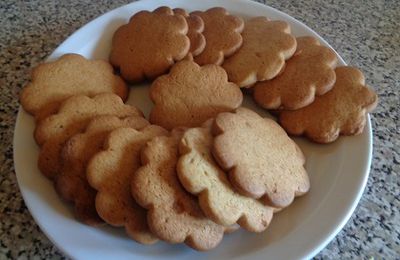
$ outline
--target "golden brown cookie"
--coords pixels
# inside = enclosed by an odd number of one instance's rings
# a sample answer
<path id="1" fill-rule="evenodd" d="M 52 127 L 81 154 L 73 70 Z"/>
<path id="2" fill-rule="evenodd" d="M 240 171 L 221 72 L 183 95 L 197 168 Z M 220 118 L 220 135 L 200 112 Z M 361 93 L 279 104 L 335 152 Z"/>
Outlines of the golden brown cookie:
<path id="1" fill-rule="evenodd" d="M 106 138 L 111 131 L 121 127 L 130 127 L 139 130 L 146 126 L 150 123 L 142 117 L 136 116 L 128 117 L 121 119 L 115 116 L 98 116 L 92 119 L 84 132 L 75 135 L 66 142 L 61 152 L 61 162 L 62 167 L 60 172 L 55 180 L 55 188 L 62 198 L 73 203 L 75 211 L 75 216 L 81 221 L 90 225 L 96 225 L 103 222 L 99 217 L 95 208 L 95 200 L 96 192 L 89 184 L 86 177 L 86 167 L 92 156 L 101 151 Z"/>
<path id="2" fill-rule="evenodd" d="M 85 129 L 87 125 L 93 117 L 101 115 L 113 115 L 118 117 L 137 116 L 142 116 L 142 112 L 133 106 L 124 104 L 120 97 L 114 94 L 107 93 L 97 95 L 92 98 L 81 95 L 71 97 L 62 103 L 58 112 L 51 116 L 44 119 L 36 126 L 34 135 L 36 142 L 40 145 L 41 149 L 39 155 L 38 166 L 42 173 L 47 177 L 52 179 L 59 173 L 61 165 L 60 154 L 62 147 L 69 138 Z"/>
<path id="3" fill-rule="evenodd" d="M 308 106 L 294 111 L 280 111 L 279 116 L 280 125 L 290 134 L 295 135 L 304 135 L 313 141 L 320 143 L 329 143 L 335 141 L 339 135 L 354 135 L 362 133 L 366 122 L 367 113 L 373 110 L 377 106 L 378 98 L 374 91 L 365 85 L 365 79 L 361 71 L 352 67 L 339 67 L 335 69 L 336 77 L 336 82 L 332 90 L 320 97 L 316 97 L 314 102 Z"/>
<path id="4" fill-rule="evenodd" d="M 278 75 L 285 65 L 285 60 L 289 59 L 295 52 L 296 48 L 296 39 L 290 33 L 290 28 L 289 24 L 283 21 L 270 21 L 265 17 L 256 17 L 245 22 L 245 28 L 242 33 L 243 41 L 242 47 L 232 56 L 224 61 L 223 67 L 227 72 L 229 80 L 235 83 L 241 87 L 249 87 L 258 81 L 267 80 L 271 79 Z"/>
<path id="5" fill-rule="evenodd" d="M 120 128 L 111 132 L 107 138 L 104 145 L 104 150 L 93 156 L 88 165 L 87 170 L 87 177 L 90 184 L 97 192 L 95 203 L 97 211 L 101 218 L 108 224 L 119 227 L 123 226 L 129 235 L 136 241 L 145 244 L 150 244 L 155 243 L 158 239 L 149 231 L 146 219 L 146 211 L 137 204 L 131 196 L 130 187 L 131 180 L 140 165 L 140 151 L 147 141 L 156 136 L 162 135 L 166 135 L 167 131 L 160 127 L 154 125 L 150 125 L 139 131 L 131 128 Z M 148 188 L 144 185 L 142 188 Z"/>
<path id="6" fill-rule="evenodd" d="M 230 111 L 240 106 L 242 102 L 243 96 L 239 88 L 235 84 L 228 82 L 226 73 L 220 66 L 211 64 L 200 67 L 195 62 L 184 60 L 174 65 L 168 75 L 161 76 L 154 81 L 150 89 L 150 96 L 155 105 L 152 110 L 150 116 L 150 122 L 157 124 L 167 129 L 171 129 L 180 126 L 192 127 L 201 125 L 205 121 L 221 112 Z"/>
<path id="7" fill-rule="evenodd" d="M 184 17 L 173 12 L 170 8 L 164 7 L 153 12 L 143 11 L 139 12 L 132 16 L 128 24 L 121 26 L 115 33 L 113 37 L 110 59 L 111 64 L 120 69 L 121 74 L 124 79 L 133 82 L 143 81 L 145 78 L 152 79 L 167 72 L 174 63 L 182 59 L 188 54 L 190 46 L 190 40 L 186 35 L 188 31 L 188 25 Z"/>
<path id="8" fill-rule="evenodd" d="M 128 88 L 122 79 L 114 74 L 112 66 L 108 62 L 101 60 L 89 60 L 78 54 L 65 54 L 55 61 L 41 64 L 33 69 L 31 82 L 21 91 L 20 100 L 22 105 L 26 111 L 35 116 L 39 120 L 44 118 L 51 114 L 56 112 L 62 102 L 66 99 L 74 95 L 82 95 L 93 96 L 100 93 L 109 92 L 116 94 L 125 100 L 128 94 Z"/>
<path id="9" fill-rule="evenodd" d="M 309 189 L 310 184 L 306 170 L 304 169 L 305 157 L 294 141 L 290 139 L 282 128 L 273 120 L 261 117 L 256 113 L 248 109 L 240 108 L 233 113 L 222 113 L 217 116 L 213 125 L 214 144 L 212 149 L 214 157 L 220 166 L 228 173 L 230 181 L 237 191 L 247 196 L 254 198 L 259 198 L 267 205 L 278 208 L 282 208 L 288 206 L 293 201 L 294 197 L 306 193 Z"/>
<path id="10" fill-rule="evenodd" d="M 272 218 L 273 212 L 273 208 L 266 206 L 258 200 L 241 195 L 234 190 L 227 177 L 225 172 L 217 165 L 211 153 L 211 149 L 214 139 L 211 133 L 211 129 L 212 119 L 205 123 L 203 127 L 190 129 L 185 132 L 180 143 L 179 149 L 181 156 L 178 162 L 177 170 L 180 181 L 187 191 L 198 196 L 199 204 L 205 215 L 217 223 L 226 226 L 232 225 L 237 223 L 248 231 L 257 232 L 262 232 L 267 228 Z"/>
<path id="11" fill-rule="evenodd" d="M 297 48 L 296 53 L 292 58 L 287 61 L 283 73 L 271 80 L 256 83 L 254 87 L 253 98 L 262 107 L 268 109 L 278 109 L 295 110 L 306 106 L 312 103 L 316 96 L 320 96 L 332 89 L 336 79 L 334 69 L 337 63 L 337 58 L 335 53 L 332 49 L 320 45 L 319 41 L 313 37 L 308 36 L 297 38 Z"/>
<path id="12" fill-rule="evenodd" d="M 203 32 L 205 27 L 204 24 L 203 20 L 198 16 L 194 14 L 188 14 L 184 9 L 180 8 L 175 8 L 173 10 L 175 14 L 179 14 L 185 17 L 186 20 L 188 24 L 188 31 L 187 35 L 190 40 L 190 47 L 188 55 L 190 56 L 189 59 L 192 59 L 203 51 L 206 45 L 206 41 L 204 35 L 201 33 Z"/>
<path id="13" fill-rule="evenodd" d="M 132 194 L 138 203 L 143 207 L 148 209 L 147 216 L 148 223 L 151 231 L 161 239 L 171 243 L 180 243 L 184 242 L 191 247 L 198 250 L 208 250 L 217 246 L 222 239 L 224 232 L 224 227 L 217 224 L 206 218 L 200 208 L 196 199 L 190 194 L 186 192 L 179 182 L 176 171 L 176 166 L 178 159 L 178 144 L 183 133 L 182 129 L 172 131 L 171 137 L 157 137 L 150 141 L 142 151 L 141 156 L 143 166 L 133 175 L 131 188 Z"/>
<path id="14" fill-rule="evenodd" d="M 206 10 L 208 11 L 197 11 L 190 13 L 201 17 L 204 22 L 205 26 L 203 33 L 206 40 L 206 46 L 202 53 L 195 57 L 194 61 L 200 65 L 211 64 L 221 65 L 226 57 L 233 55 L 242 45 L 242 37 L 240 33 L 243 31 L 244 25 L 244 21 L 239 17 L 231 15 L 223 7 L 216 7 Z"/>

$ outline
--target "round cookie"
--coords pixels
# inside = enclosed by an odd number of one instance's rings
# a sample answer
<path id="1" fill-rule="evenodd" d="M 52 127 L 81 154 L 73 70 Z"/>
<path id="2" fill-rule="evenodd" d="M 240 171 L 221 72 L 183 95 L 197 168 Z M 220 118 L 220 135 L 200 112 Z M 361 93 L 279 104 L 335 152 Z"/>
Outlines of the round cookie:
<path id="1" fill-rule="evenodd" d="M 22 91 L 20 97 L 20 102 L 25 110 L 40 120 L 57 111 L 61 103 L 66 99 L 74 95 L 82 95 L 93 96 L 100 93 L 111 92 L 116 94 L 124 100 L 128 97 L 128 88 L 122 79 L 114 74 L 112 66 L 108 62 L 101 60 L 89 60 L 78 54 L 69 53 L 62 56 L 55 61 L 38 65 L 32 72 L 32 80 Z"/>
<path id="2" fill-rule="evenodd" d="M 295 196 L 299 196 L 305 194 L 309 189 L 310 185 L 308 176 L 306 170 L 304 169 L 305 159 L 304 155 L 294 141 L 290 139 L 282 128 L 273 120 L 261 117 L 256 113 L 248 109 L 240 108 L 233 113 L 222 113 L 217 116 L 213 125 L 213 134 L 215 137 L 212 150 L 214 157 L 220 166 L 228 173 L 230 181 L 237 191 L 246 196 L 254 198 L 260 199 L 267 205 L 278 208 L 283 208 L 291 204 Z"/>
<path id="3" fill-rule="evenodd" d="M 167 129 L 171 129 L 180 126 L 191 127 L 200 125 L 209 118 L 214 117 L 221 112 L 230 111 L 240 106 L 242 102 L 243 96 L 239 88 L 235 84 L 228 82 L 226 73 L 220 66 L 212 64 L 206 65 L 201 67 L 192 61 L 185 60 L 179 62 L 172 67 L 170 73 L 156 79 L 151 86 L 150 91 L 150 96 L 155 105 L 150 114 L 150 122 L 161 126 Z"/>
<path id="4" fill-rule="evenodd" d="M 188 58 L 192 60 L 193 58 L 194 57 L 199 55 L 204 49 L 206 45 L 206 41 L 204 35 L 201 33 L 203 32 L 205 27 L 204 24 L 203 20 L 198 16 L 194 14 L 188 14 L 184 9 L 180 8 L 175 8 L 173 10 L 175 14 L 179 14 L 185 17 L 186 20 L 188 24 L 188 31 L 187 35 L 190 41 L 190 47 L 188 55 L 189 56 Z"/>
<path id="5" fill-rule="evenodd" d="M 141 206 L 147 209 L 147 219 L 151 231 L 161 239 L 171 243 L 180 243 L 184 242 L 191 247 L 198 250 L 208 250 L 213 248 L 219 244 L 222 239 L 225 228 L 217 224 L 206 218 L 200 208 L 196 199 L 190 194 L 185 191 L 179 182 L 176 171 L 176 166 L 178 159 L 178 144 L 183 133 L 183 129 L 172 130 L 171 136 L 156 137 L 148 143 L 141 153 L 142 167 L 133 175 L 131 186 L 132 195 Z"/>
<path id="6" fill-rule="evenodd" d="M 289 24 L 283 21 L 270 21 L 265 17 L 255 17 L 245 22 L 245 28 L 242 33 L 243 41 L 242 47 L 232 56 L 225 60 L 223 67 L 227 72 L 229 80 L 235 83 L 241 87 L 249 87 L 258 81 L 268 80 L 277 76 L 284 67 L 285 61 L 291 57 L 295 52 L 296 48 L 296 39 L 290 33 L 290 28 Z"/>
<path id="7" fill-rule="evenodd" d="M 150 123 L 142 117 L 134 116 L 121 119 L 115 116 L 99 116 L 92 119 L 86 128 L 85 132 L 77 134 L 70 138 L 65 144 L 61 152 L 61 162 L 62 167 L 60 172 L 55 180 L 55 186 L 57 191 L 62 198 L 73 203 L 75 215 L 80 221 L 90 225 L 97 225 L 103 222 L 98 215 L 95 208 L 95 200 L 96 192 L 89 184 L 86 177 L 86 167 L 92 156 L 101 151 L 103 147 L 104 141 L 111 131 L 121 127 L 130 127 L 139 130 L 146 126 Z"/>
<path id="8" fill-rule="evenodd" d="M 197 11 L 190 13 L 202 17 L 200 18 L 204 21 L 205 27 L 203 34 L 206 40 L 206 46 L 202 53 L 194 58 L 195 62 L 200 65 L 211 64 L 221 65 L 226 57 L 233 55 L 241 46 L 243 41 L 242 38 L 241 33 L 244 27 L 244 23 L 242 18 L 231 15 L 222 7 L 216 7 L 206 10 L 208 11 Z"/>
<path id="9" fill-rule="evenodd" d="M 334 141 L 341 135 L 354 135 L 362 133 L 366 122 L 366 115 L 377 106 L 378 98 L 374 91 L 365 85 L 365 79 L 361 71 L 355 68 L 346 66 L 336 68 L 336 82 L 331 91 L 320 97 L 316 97 L 313 103 L 303 108 L 293 111 L 279 111 L 279 120 L 281 125 L 289 134 L 296 135 L 305 135 L 311 140 L 320 143 L 329 143 Z"/>
<path id="10" fill-rule="evenodd" d="M 182 59 L 188 54 L 190 46 L 190 40 L 186 35 L 188 31 L 188 25 L 184 17 L 180 15 L 175 15 L 170 8 L 164 7 L 153 12 L 143 11 L 139 12 L 132 16 L 128 24 L 121 26 L 115 33 L 113 37 L 110 59 L 111 64 L 120 69 L 121 74 L 123 78 L 131 82 L 138 82 L 144 80 L 145 78 L 152 79 L 167 72 L 174 63 Z"/>
<path id="11" fill-rule="evenodd" d="M 130 182 L 136 171 L 140 165 L 140 151 L 147 141 L 156 136 L 162 135 L 166 135 L 167 131 L 158 126 L 150 125 L 139 131 L 132 128 L 120 128 L 111 132 L 105 141 L 104 150 L 94 155 L 87 165 L 87 178 L 90 184 L 97 192 L 95 202 L 97 211 L 100 217 L 108 224 L 119 227 L 123 226 L 131 237 L 136 241 L 145 244 L 151 244 L 156 242 L 157 238 L 152 234 L 148 228 L 146 217 L 146 211 L 137 204 L 132 197 L 130 191 Z M 141 187 L 146 189 L 146 186 Z"/>
<path id="12" fill-rule="evenodd" d="M 35 129 L 34 136 L 36 141 L 40 146 L 40 150 L 38 163 L 38 167 L 45 176 L 52 179 L 59 173 L 61 165 L 60 154 L 62 147 L 69 138 L 85 129 L 87 125 L 93 117 L 101 115 L 113 115 L 118 117 L 137 116 L 143 116 L 142 112 L 133 106 L 124 104 L 120 97 L 114 94 L 108 93 L 104 93 L 95 96 L 92 98 L 81 95 L 71 97 L 62 103 L 59 110 L 56 114 L 50 116 L 39 122 Z"/>
<path id="13" fill-rule="evenodd" d="M 334 68 L 337 63 L 337 58 L 335 52 L 331 49 L 321 45 L 317 39 L 313 37 L 306 36 L 297 38 L 297 47 L 296 54 L 290 59 L 286 63 L 284 71 L 274 79 L 256 83 L 254 86 L 253 98 L 262 107 L 268 109 L 278 109 L 295 110 L 306 106 L 312 103 L 316 96 L 320 96 L 332 89 L 336 79 Z"/>
<path id="14" fill-rule="evenodd" d="M 234 190 L 227 177 L 225 172 L 217 165 L 211 153 L 211 149 L 214 139 L 211 133 L 211 128 L 212 120 L 208 120 L 202 128 L 194 128 L 187 130 L 184 134 L 180 143 L 179 149 L 181 156 L 178 162 L 177 169 L 180 181 L 187 191 L 198 196 L 199 204 L 205 215 L 217 223 L 222 225 L 227 226 L 237 223 L 242 227 L 249 231 L 256 232 L 261 232 L 265 230 L 271 221 L 274 209 L 265 205 L 258 200 L 241 195 Z"/>

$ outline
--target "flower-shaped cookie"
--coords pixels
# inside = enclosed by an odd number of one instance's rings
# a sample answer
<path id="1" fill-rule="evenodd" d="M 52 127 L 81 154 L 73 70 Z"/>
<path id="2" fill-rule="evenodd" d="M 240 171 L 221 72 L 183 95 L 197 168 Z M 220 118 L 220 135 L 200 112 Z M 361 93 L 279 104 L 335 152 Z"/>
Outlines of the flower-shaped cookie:
<path id="1" fill-rule="evenodd" d="M 295 135 L 305 135 L 310 139 L 319 143 L 329 143 L 335 141 L 339 135 L 354 135 L 359 134 L 363 131 L 366 121 L 366 115 L 376 107 L 378 99 L 374 91 L 365 86 L 365 80 L 363 75 L 358 69 L 350 67 L 339 67 L 335 69 L 336 77 L 336 82 L 332 89 L 324 95 L 316 98 L 312 104 L 298 110 L 290 111 L 280 111 L 279 116 L 280 125 L 290 134 Z"/>
<path id="2" fill-rule="evenodd" d="M 34 69 L 32 73 L 32 81 L 22 90 L 20 98 L 21 103 L 25 110 L 40 120 L 57 111 L 61 103 L 66 99 L 74 95 L 83 95 L 92 96 L 106 92 L 111 92 L 116 94 L 125 100 L 128 94 L 128 88 L 122 79 L 114 74 L 112 66 L 108 62 L 101 60 L 88 60 L 78 54 L 65 54 L 55 61 L 47 63 L 41 64 Z"/>
<path id="3" fill-rule="evenodd" d="M 97 192 L 95 204 L 98 213 L 105 222 L 114 226 L 124 227 L 128 234 L 136 241 L 146 244 L 156 243 L 157 239 L 150 231 L 147 224 L 145 209 L 139 206 L 131 196 L 130 183 L 137 170 L 140 166 L 140 152 L 142 148 L 147 142 L 156 136 L 166 135 L 167 131 L 160 127 L 152 125 L 150 125 L 139 131 L 132 128 L 120 128 L 111 132 L 105 141 L 104 150 L 96 154 L 90 161 L 87 167 L 87 176 L 89 183 Z M 142 188 L 147 188 L 145 184 Z"/>
<path id="4" fill-rule="evenodd" d="M 242 33 L 243 41 L 242 47 L 232 56 L 225 61 L 223 65 L 228 74 L 229 80 L 235 83 L 241 87 L 249 87 L 258 81 L 273 79 L 283 68 L 285 64 L 285 60 L 289 59 L 295 52 L 296 48 L 296 39 L 290 33 L 290 28 L 287 22 L 281 21 L 270 21 L 264 17 L 256 17 L 245 22 L 245 28 Z"/>
<path id="5" fill-rule="evenodd" d="M 86 167 L 92 156 L 101 151 L 105 140 L 109 133 L 116 128 L 125 127 L 130 127 L 136 129 L 142 129 L 150 123 L 142 117 L 136 116 L 120 119 L 115 116 L 99 116 L 92 119 L 84 132 L 75 135 L 66 142 L 61 152 L 62 169 L 55 180 L 55 186 L 57 191 L 63 199 L 73 202 L 75 210 L 75 216 L 80 220 L 89 225 L 95 225 L 102 223 L 95 209 L 95 198 L 96 192 L 89 184 L 86 177 Z"/>
<path id="6" fill-rule="evenodd" d="M 294 141 L 290 139 L 282 128 L 273 120 L 261 117 L 256 113 L 248 109 L 240 108 L 233 113 L 228 112 L 219 114 L 216 118 L 213 125 L 213 133 L 215 136 L 213 147 L 213 153 L 214 157 L 218 163 L 228 174 L 231 182 L 238 192 L 253 198 L 259 198 L 267 205 L 278 208 L 282 208 L 288 206 L 293 200 L 295 196 L 301 195 L 307 192 L 310 186 L 308 176 L 304 167 L 305 159 L 303 154 Z"/>
<path id="7" fill-rule="evenodd" d="M 143 11 L 139 12 L 132 16 L 128 24 L 121 26 L 115 33 L 113 37 L 112 50 L 110 56 L 110 61 L 115 67 L 119 68 L 123 78 L 132 82 L 137 82 L 147 78 L 152 79 L 167 72 L 170 67 L 177 61 L 183 59 L 188 53 L 190 46 L 190 40 L 186 35 L 188 31 L 188 25 L 185 19 L 182 15 L 175 14 L 170 8 L 162 8 L 153 12 Z"/>
<path id="8" fill-rule="evenodd" d="M 205 26 L 203 34 L 206 40 L 206 46 L 203 52 L 194 59 L 196 63 L 201 64 L 199 65 L 212 64 L 221 65 L 226 57 L 233 55 L 241 46 L 243 41 L 240 33 L 243 31 L 244 23 L 242 18 L 231 15 L 223 8 L 219 7 L 215 7 L 203 12 L 204 11 L 197 11 L 190 13 L 201 17 L 204 22 Z"/>
<path id="9" fill-rule="evenodd" d="M 185 60 L 174 65 L 168 75 L 161 76 L 154 81 L 150 89 L 150 96 L 155 104 L 150 115 L 150 122 L 161 126 L 167 129 L 171 129 L 180 126 L 191 127 L 200 125 L 205 121 L 221 112 L 230 111 L 240 106 L 242 102 L 243 96 L 238 86 L 233 83 L 228 82 L 226 73 L 220 66 L 211 64 L 201 67 L 192 61 Z"/>
<path id="10" fill-rule="evenodd" d="M 297 47 L 296 54 L 290 59 L 286 63 L 284 71 L 274 79 L 256 83 L 254 87 L 253 98 L 261 106 L 267 109 L 280 109 L 295 110 L 306 106 L 310 104 L 314 101 L 315 96 L 320 96 L 332 89 L 336 78 L 334 68 L 337 62 L 337 58 L 335 52 L 331 49 L 321 45 L 317 39 L 313 37 L 299 37 L 297 40 Z"/>
<path id="11" fill-rule="evenodd" d="M 237 223 L 248 231 L 257 232 L 264 231 L 268 226 L 272 218 L 273 212 L 273 208 L 266 206 L 261 202 L 255 199 L 244 196 L 236 192 L 230 183 L 224 171 L 216 163 L 211 153 L 211 149 L 214 139 L 211 133 L 212 118 L 201 128 L 191 128 L 185 132 L 180 143 L 180 152 L 181 156 L 178 162 L 177 169 L 180 181 L 187 191 L 198 196 L 198 200 L 201 208 L 206 215 L 215 222 L 225 226 L 228 226 Z"/>
<path id="12" fill-rule="evenodd" d="M 225 227 L 219 225 L 205 217 L 198 204 L 197 200 L 190 194 L 185 191 L 179 182 L 176 170 L 176 165 L 179 157 L 178 150 L 178 145 L 182 135 L 182 129 L 172 130 L 171 136 L 167 137 L 156 137 L 148 143 L 142 151 L 141 157 L 143 166 L 133 175 L 131 188 L 133 196 L 140 205 L 148 210 L 147 215 L 148 224 L 152 232 L 160 238 L 170 243 L 180 243 L 184 242 L 195 249 L 200 250 L 208 250 L 213 248 L 219 244 L 223 237 Z"/>

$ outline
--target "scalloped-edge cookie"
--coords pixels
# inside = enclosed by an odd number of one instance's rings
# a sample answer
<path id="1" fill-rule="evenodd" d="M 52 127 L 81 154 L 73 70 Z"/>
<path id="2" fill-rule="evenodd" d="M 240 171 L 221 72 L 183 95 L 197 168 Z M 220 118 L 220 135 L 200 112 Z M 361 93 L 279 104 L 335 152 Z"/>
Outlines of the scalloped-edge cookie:
<path id="1" fill-rule="evenodd" d="M 284 71 L 274 79 L 256 83 L 254 86 L 253 98 L 262 107 L 268 109 L 276 109 L 295 110 L 306 106 L 312 103 L 316 96 L 320 96 L 332 89 L 336 79 L 334 69 L 337 63 L 337 57 L 334 51 L 328 47 L 321 46 L 318 40 L 313 37 L 308 36 L 297 38 L 297 47 L 296 54 L 290 59 L 286 63 Z"/>
<path id="2" fill-rule="evenodd" d="M 289 138 L 283 129 L 274 121 L 267 118 L 263 118 L 256 113 L 246 108 L 240 108 L 232 113 L 228 112 L 219 114 L 216 118 L 212 127 L 213 135 L 215 136 L 212 150 L 214 157 L 221 168 L 228 172 L 230 181 L 237 191 L 246 196 L 262 200 L 267 205 L 278 208 L 284 208 L 291 204 L 295 197 L 305 194 L 309 189 L 310 185 L 308 176 L 304 166 L 305 162 L 305 158 L 302 152 L 295 142 Z"/>
<path id="3" fill-rule="evenodd" d="M 176 165 L 179 157 L 178 150 L 178 145 L 183 133 L 184 129 L 176 129 L 172 131 L 171 136 L 156 137 L 148 143 L 141 153 L 142 167 L 133 175 L 131 189 L 132 195 L 141 206 L 147 209 L 147 219 L 151 231 L 161 239 L 170 243 L 184 243 L 197 250 L 209 250 L 217 246 L 223 238 L 225 228 L 217 224 L 205 217 L 198 204 L 197 200 L 190 194 L 186 192 L 179 182 L 176 170 Z"/>
<path id="4" fill-rule="evenodd" d="M 211 132 L 212 119 L 204 124 L 201 128 L 194 128 L 187 130 L 184 134 L 180 143 L 179 149 L 181 156 L 178 162 L 177 169 L 179 179 L 186 190 L 198 197 L 199 204 L 205 215 L 217 223 L 222 225 L 227 226 L 237 223 L 242 227 L 249 231 L 256 232 L 262 232 L 267 228 L 272 218 L 274 209 L 265 205 L 261 202 L 255 199 L 244 196 L 236 192 L 230 183 L 226 174 L 218 165 L 213 158 L 211 151 L 212 144 L 214 139 Z"/>
<path id="5" fill-rule="evenodd" d="M 91 98 L 83 95 L 72 96 L 62 103 L 59 110 L 56 114 L 50 116 L 39 122 L 35 129 L 34 136 L 37 143 L 40 147 L 38 166 L 42 173 L 47 177 L 52 179 L 59 173 L 61 166 L 61 160 L 60 153 L 63 146 L 69 138 L 85 129 L 87 125 L 93 117 L 101 115 L 113 115 L 118 117 L 137 116 L 143 116 L 143 113 L 135 106 L 124 104 L 120 97 L 111 93 L 102 93 Z"/>
<path id="6" fill-rule="evenodd" d="M 121 119 L 115 116 L 109 116 L 99 116 L 92 119 L 83 133 L 79 133 L 70 138 L 65 144 L 61 152 L 62 167 L 60 172 L 55 180 L 55 186 L 58 193 L 65 200 L 73 203 L 74 207 L 74 212 L 77 219 L 89 225 L 97 225 L 103 222 L 97 214 L 95 206 L 95 200 L 96 192 L 89 184 L 86 177 L 86 167 L 89 161 L 94 155 L 102 150 L 105 139 L 111 131 L 121 127 L 129 127 L 139 130 L 150 124 L 147 120 L 142 117 L 137 116 L 122 118 Z"/>
<path id="7" fill-rule="evenodd" d="M 233 55 L 241 46 L 243 41 L 241 34 L 244 27 L 244 21 L 239 17 L 229 14 L 226 9 L 220 7 L 216 7 L 203 11 L 197 11 L 190 13 L 201 17 L 204 22 L 205 26 L 203 33 L 206 40 L 206 46 L 202 53 L 195 57 L 194 61 L 200 65 L 211 64 L 221 65 L 226 57 Z"/>
<path id="8" fill-rule="evenodd" d="M 366 86 L 364 77 L 361 71 L 352 67 L 343 66 L 336 68 L 336 82 L 332 89 L 324 95 L 316 98 L 312 104 L 298 110 L 292 111 L 286 111 L 284 110 L 279 112 L 279 121 L 282 126 L 289 134 L 296 135 L 304 135 L 314 142 L 323 143 L 329 143 L 334 141 L 341 135 L 356 135 L 362 133 L 366 122 L 367 113 L 372 111 L 376 107 L 378 100 L 376 93 L 371 89 Z"/>
<path id="9" fill-rule="evenodd" d="M 225 60 L 223 67 L 227 72 L 229 80 L 235 83 L 241 87 L 249 87 L 258 81 L 267 80 L 271 79 L 278 75 L 284 67 L 285 61 L 291 57 L 295 52 L 296 48 L 296 40 L 294 36 L 290 35 L 290 28 L 289 24 L 283 21 L 270 21 L 265 17 L 255 17 L 245 22 L 245 28 L 242 33 L 243 41 L 242 47 L 232 56 Z"/>
<path id="10" fill-rule="evenodd" d="M 103 60 L 89 60 L 78 54 L 69 53 L 62 56 L 55 61 L 41 64 L 34 68 L 32 72 L 31 82 L 23 89 L 20 95 L 20 101 L 24 109 L 31 114 L 35 116 L 38 121 L 57 111 L 61 103 L 66 99 L 74 95 L 83 95 L 92 96 L 106 92 L 111 92 L 116 94 L 124 100 L 128 97 L 128 89 L 124 81 L 118 76 L 114 74 L 112 66 L 107 62 Z"/>
<path id="11" fill-rule="evenodd" d="M 190 46 L 190 39 L 187 37 L 188 27 L 186 20 L 182 15 L 176 14 L 168 7 L 162 7 L 152 12 L 146 11 L 140 11 L 131 17 L 129 23 L 118 28 L 113 37 L 110 58 L 111 64 L 120 69 L 122 77 L 128 81 L 133 82 L 138 82 L 146 79 L 152 79 L 167 72 L 174 63 L 182 59 L 188 54 Z"/>
<path id="12" fill-rule="evenodd" d="M 159 126 L 149 125 L 139 131 L 131 128 L 120 128 L 112 131 L 107 138 L 104 145 L 104 150 L 93 156 L 87 167 L 87 178 L 90 184 L 97 192 L 95 201 L 96 209 L 100 217 L 108 224 L 119 227 L 124 227 L 128 234 L 136 241 L 145 244 L 150 244 L 155 243 L 157 239 L 148 228 L 145 209 L 139 206 L 131 196 L 130 185 L 132 177 L 136 175 L 135 171 L 140 167 L 140 152 L 146 142 L 157 136 L 166 135 L 167 131 Z M 144 185 L 142 188 L 147 189 Z"/>
<path id="13" fill-rule="evenodd" d="M 150 91 L 150 96 L 155 105 L 150 114 L 150 122 L 161 126 L 169 130 L 179 126 L 190 127 L 199 126 L 208 119 L 216 116 L 218 113 L 233 110 L 241 105 L 243 97 L 242 93 L 238 86 L 233 83 L 228 82 L 226 73 L 220 66 L 212 64 L 206 65 L 201 67 L 193 61 L 184 60 L 174 65 L 169 74 L 160 77 L 155 80 L 151 86 Z"/>

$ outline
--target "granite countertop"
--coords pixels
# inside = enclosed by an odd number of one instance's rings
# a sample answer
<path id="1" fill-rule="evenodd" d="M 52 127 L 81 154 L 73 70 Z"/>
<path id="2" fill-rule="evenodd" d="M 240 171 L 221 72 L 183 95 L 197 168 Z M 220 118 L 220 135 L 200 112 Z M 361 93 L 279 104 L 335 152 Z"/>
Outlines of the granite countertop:
<path id="1" fill-rule="evenodd" d="M 374 88 L 380 97 L 379 105 L 371 116 L 374 135 L 374 147 L 371 171 L 366 189 L 354 213 L 344 228 L 315 258 L 320 259 L 332 258 L 337 259 L 359 258 L 366 259 L 391 259 L 400 258 L 400 123 L 399 119 L 400 111 L 400 5 L 397 0 L 334 1 L 312 0 L 289 1 L 269 0 L 264 2 L 298 19 L 313 29 L 329 42 L 348 63 L 361 69 L 365 74 L 368 84 Z M 0 2 L 0 89 L 0 171 L 0 259 L 64 258 L 63 254 L 49 241 L 35 223 L 25 205 L 18 188 L 13 163 L 12 143 L 15 121 L 18 109 L 18 94 L 29 78 L 29 71 L 47 56 L 74 31 L 92 19 L 114 8 L 130 2 L 126 0 L 77 1 L 35 0 L 26 1 L 4 0 Z"/>

